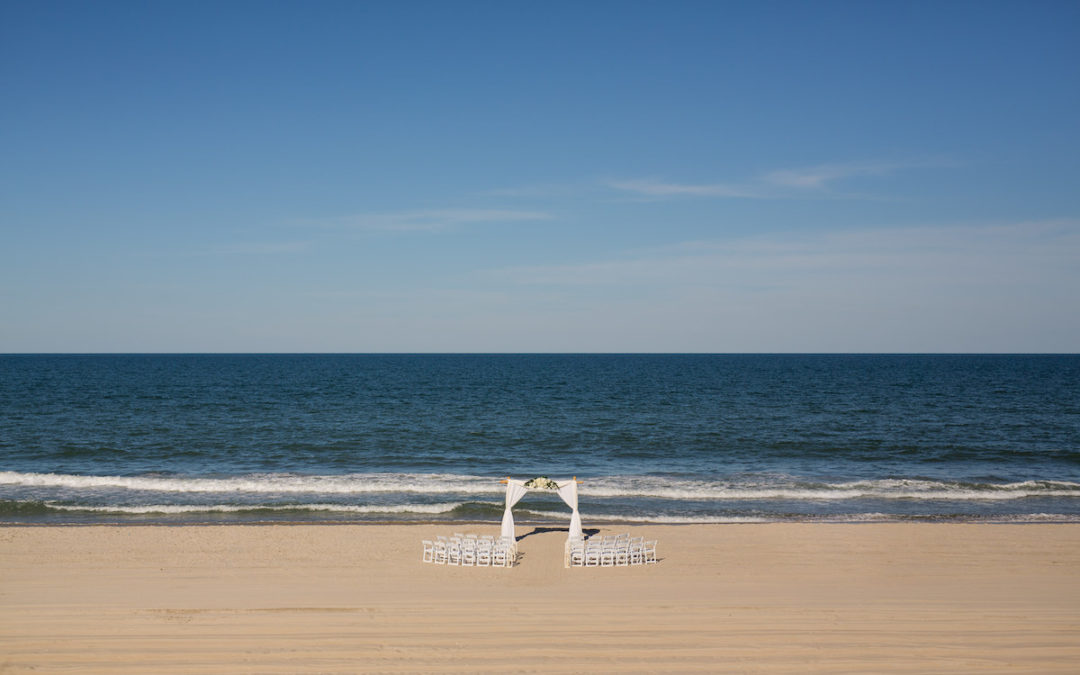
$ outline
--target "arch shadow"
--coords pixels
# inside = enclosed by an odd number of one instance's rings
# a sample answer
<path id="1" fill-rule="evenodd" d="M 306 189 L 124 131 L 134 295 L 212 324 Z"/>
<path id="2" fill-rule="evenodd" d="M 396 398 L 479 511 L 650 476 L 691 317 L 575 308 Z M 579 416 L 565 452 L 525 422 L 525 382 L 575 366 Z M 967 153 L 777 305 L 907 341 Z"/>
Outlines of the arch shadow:
<path id="1" fill-rule="evenodd" d="M 534 527 L 530 532 L 516 537 L 516 541 L 520 541 L 530 536 L 555 532 L 561 532 L 569 534 L 569 527 Z M 600 528 L 583 528 L 583 534 L 587 537 L 594 536 L 600 532 Z"/>

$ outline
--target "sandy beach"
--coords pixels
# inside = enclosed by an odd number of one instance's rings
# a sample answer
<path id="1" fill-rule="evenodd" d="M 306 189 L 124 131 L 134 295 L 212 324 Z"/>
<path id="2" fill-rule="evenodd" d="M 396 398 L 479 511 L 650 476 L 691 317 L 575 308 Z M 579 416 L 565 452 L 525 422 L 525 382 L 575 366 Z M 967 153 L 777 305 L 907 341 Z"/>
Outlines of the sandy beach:
<path id="1" fill-rule="evenodd" d="M 637 568 L 562 568 L 563 531 L 519 526 L 521 562 L 513 569 L 457 568 L 420 563 L 421 539 L 456 530 L 495 533 L 494 525 L 368 525 L 0 527 L 0 672 L 143 673 L 564 672 L 1022 672 L 1033 673 L 1074 672 L 1080 660 L 1080 525 L 896 524 L 790 524 L 606 527 L 603 534 L 627 531 L 659 539 L 659 564 Z"/>

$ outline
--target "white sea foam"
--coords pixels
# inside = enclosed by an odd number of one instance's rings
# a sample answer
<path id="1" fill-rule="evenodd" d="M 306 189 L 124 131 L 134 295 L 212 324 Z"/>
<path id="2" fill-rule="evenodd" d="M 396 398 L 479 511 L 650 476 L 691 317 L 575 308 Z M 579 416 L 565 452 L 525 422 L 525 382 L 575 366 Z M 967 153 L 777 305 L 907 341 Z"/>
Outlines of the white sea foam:
<path id="1" fill-rule="evenodd" d="M 584 517 L 587 523 L 723 524 L 792 522 L 835 523 L 856 523 L 930 521 L 999 523 L 1080 523 L 1080 514 L 1033 513 L 1019 514 L 907 514 L 872 512 L 868 513 L 756 515 L 721 515 L 625 512 L 621 513 L 598 513 L 585 510 Z M 89 513 L 119 515 L 177 515 L 304 512 L 366 516 L 437 516 L 451 513 L 469 502 L 421 504 L 361 505 L 322 503 L 285 504 L 163 504 L 127 505 L 84 505 L 47 501 L 39 504 L 51 510 L 75 513 Z M 516 507 L 514 511 L 518 523 L 543 522 L 569 522 L 570 510 L 541 510 Z M 500 504 L 488 503 L 495 511 L 477 519 L 498 522 L 494 512 L 501 508 Z"/>
<path id="2" fill-rule="evenodd" d="M 579 490 L 583 499 L 612 498 L 646 498 L 683 501 L 802 500 L 894 499 L 915 500 L 1013 500 L 1031 497 L 1080 498 L 1080 483 L 1054 480 L 1026 481 L 1010 483 L 967 483 L 913 479 L 888 479 L 825 483 L 812 483 L 788 477 L 774 477 L 755 480 L 722 480 L 676 479 L 652 476 L 610 476 L 587 479 Z M 96 476 L 2 471 L 0 475 L 0 485 L 75 490 L 117 489 L 145 492 L 184 493 L 331 495 L 355 494 L 500 495 L 504 490 L 498 478 L 467 475 L 386 473 L 331 475 L 261 474 L 219 478 L 170 476 Z"/>
<path id="3" fill-rule="evenodd" d="M 249 505 L 219 504 L 213 505 L 169 504 L 129 506 L 116 505 L 100 506 L 58 504 L 46 502 L 47 507 L 57 510 L 75 512 L 115 513 L 132 514 L 186 514 L 209 513 L 235 513 L 257 511 L 289 511 L 334 512 L 364 514 L 405 514 L 409 513 L 426 514 L 437 514 L 448 513 L 463 505 L 462 503 L 436 504 L 368 505 L 310 504 L 288 505 Z"/>
<path id="4" fill-rule="evenodd" d="M 360 474 L 304 476 L 291 474 L 253 474 L 239 477 L 217 478 L 202 478 L 159 476 L 96 476 L 60 474 L 25 473 L 6 471 L 0 473 L 0 484 L 35 487 L 50 487 L 84 489 L 111 488 L 151 492 L 196 493 L 348 494 L 367 493 L 476 494 L 500 494 L 504 489 L 495 478 L 446 474 Z"/>
<path id="5" fill-rule="evenodd" d="M 918 516 L 874 512 L 824 515 L 805 514 L 796 516 L 704 516 L 682 515 L 604 514 L 587 513 L 582 516 L 586 524 L 608 522 L 674 524 L 723 524 L 801 522 L 824 523 L 878 523 L 925 521 L 999 523 L 1080 523 L 1080 515 L 1035 513 L 1027 514 L 976 516 L 943 516 L 931 514 Z M 515 508 L 514 512 L 519 522 L 527 522 L 540 519 L 549 520 L 569 520 L 569 514 Z"/>
<path id="6" fill-rule="evenodd" d="M 595 479 L 581 489 L 582 494 L 600 497 L 646 497 L 677 500 L 841 500 L 862 498 L 936 500 L 1008 500 L 1029 497 L 1080 497 L 1080 484 L 1062 481 L 1029 481 L 1001 484 L 970 484 L 940 481 L 905 479 L 889 479 L 835 483 L 808 484 L 804 482 L 746 483 L 723 481 L 678 480 L 673 481 L 644 477 L 616 477 Z"/>
<path id="7" fill-rule="evenodd" d="M 714 524 L 737 523 L 760 523 L 773 522 L 780 519 L 762 517 L 744 516 L 695 516 L 626 514 L 628 515 L 586 513 L 582 518 L 589 523 L 607 522 L 646 523 L 669 524 Z M 530 516 L 554 520 L 564 520 L 569 521 L 570 513 L 541 512 L 537 511 L 514 509 L 518 521 L 530 521 Z"/>

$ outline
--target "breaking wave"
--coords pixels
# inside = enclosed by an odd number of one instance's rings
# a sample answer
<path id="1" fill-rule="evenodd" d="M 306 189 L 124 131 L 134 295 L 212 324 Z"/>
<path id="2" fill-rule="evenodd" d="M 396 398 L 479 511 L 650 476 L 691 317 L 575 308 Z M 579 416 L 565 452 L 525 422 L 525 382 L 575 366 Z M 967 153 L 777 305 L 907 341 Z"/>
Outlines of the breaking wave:
<path id="1" fill-rule="evenodd" d="M 307 476 L 291 474 L 252 474 L 241 476 L 219 478 L 170 476 L 104 476 L 40 473 L 25 473 L 5 471 L 0 473 L 0 484 L 34 487 L 50 487 L 84 489 L 107 488 L 152 492 L 195 493 L 284 493 L 307 494 L 409 493 L 432 494 L 455 493 L 478 494 L 503 492 L 497 479 L 447 474 L 360 474 Z"/>
<path id="2" fill-rule="evenodd" d="M 324 512 L 362 514 L 439 514 L 450 513 L 462 506 L 461 503 L 427 505 L 422 504 L 384 505 L 306 504 L 274 505 L 246 505 L 224 504 L 197 505 L 189 504 L 164 504 L 129 506 L 121 505 L 113 505 L 99 506 L 46 503 L 42 505 L 49 509 L 61 511 L 118 514 L 184 514 L 217 513 L 278 512 Z"/>
<path id="3" fill-rule="evenodd" d="M 610 498 L 639 497 L 670 500 L 840 500 L 860 498 L 925 500 L 1011 500 L 1032 497 L 1080 497 L 1080 483 L 1050 480 L 1032 480 L 1008 483 L 953 482 L 923 479 L 888 479 L 827 483 L 800 481 L 785 476 L 751 480 L 725 480 L 675 479 L 651 476 L 611 476 L 585 480 L 580 490 L 583 498 Z M 81 490 L 112 489 L 145 492 L 188 493 L 305 494 L 345 495 L 367 494 L 474 495 L 500 495 L 504 489 L 497 478 L 470 475 L 385 473 L 330 475 L 258 474 L 225 477 L 147 476 L 102 476 L 1 471 L 0 485 Z"/>

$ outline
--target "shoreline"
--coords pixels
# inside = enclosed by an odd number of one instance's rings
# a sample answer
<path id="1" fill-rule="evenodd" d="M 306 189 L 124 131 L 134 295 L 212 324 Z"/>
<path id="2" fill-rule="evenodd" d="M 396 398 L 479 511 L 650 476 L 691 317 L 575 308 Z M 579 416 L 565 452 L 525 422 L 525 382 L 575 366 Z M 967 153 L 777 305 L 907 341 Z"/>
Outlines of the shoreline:
<path id="1" fill-rule="evenodd" d="M 658 539 L 659 565 L 568 569 L 562 567 L 564 528 L 518 523 L 519 564 L 511 569 L 439 566 L 421 563 L 421 539 L 454 531 L 498 532 L 498 524 L 456 521 L 415 524 L 338 523 L 155 525 L 0 526 L 0 664 L 4 672 L 191 673 L 610 671 L 635 672 L 1071 672 L 1080 660 L 1080 524 L 890 523 L 736 523 L 732 525 L 602 525 L 601 534 L 626 532 Z"/>
<path id="2" fill-rule="evenodd" d="M 1080 525 L 1080 517 L 1063 514 L 1030 514 L 1011 518 L 991 518 L 978 519 L 933 516 L 866 519 L 790 519 L 778 520 L 758 519 L 678 522 L 631 520 L 605 520 L 588 523 L 586 529 L 608 529 L 624 527 L 720 527 L 739 526 L 812 525 L 918 525 L 937 526 L 941 525 L 1044 526 L 1059 526 Z M 210 527 L 329 526 L 386 527 L 439 526 L 454 527 L 461 525 L 498 528 L 500 521 L 459 519 L 447 520 L 352 520 L 321 519 L 305 520 L 224 520 L 220 521 L 196 520 L 174 522 L 149 519 L 140 521 L 56 522 L 20 522 L 0 520 L 0 528 L 16 528 L 157 527 Z M 515 517 L 515 522 L 519 527 L 543 527 L 567 530 L 566 526 L 554 521 L 524 520 Z M 1048 516 L 1039 519 L 1033 516 Z"/>

